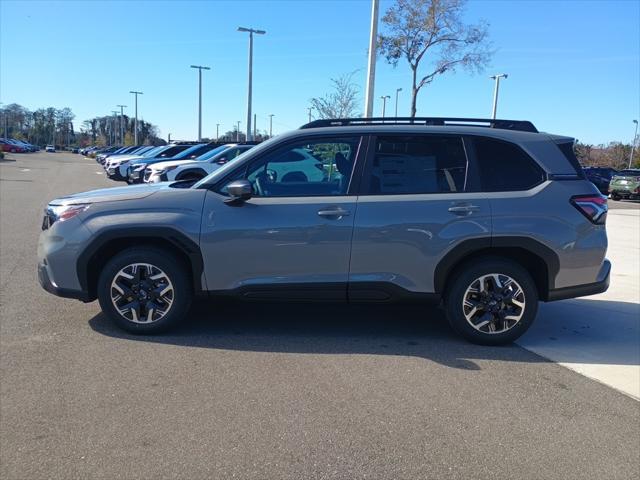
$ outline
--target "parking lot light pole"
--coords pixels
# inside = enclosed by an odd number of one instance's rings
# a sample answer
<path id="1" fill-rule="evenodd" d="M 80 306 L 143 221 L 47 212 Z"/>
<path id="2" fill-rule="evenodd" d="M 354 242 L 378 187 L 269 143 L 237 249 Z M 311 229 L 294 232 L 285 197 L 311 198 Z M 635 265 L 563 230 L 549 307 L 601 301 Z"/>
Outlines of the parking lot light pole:
<path id="1" fill-rule="evenodd" d="M 369 118 L 373 116 L 374 102 L 375 71 L 376 65 L 377 33 L 378 20 L 379 0 L 372 0 L 370 33 L 368 59 L 367 78 L 365 97 L 365 112 L 364 117 Z"/>
<path id="2" fill-rule="evenodd" d="M 308 122 L 310 123 L 312 120 L 312 115 L 311 115 L 313 107 L 308 107 Z"/>
<path id="3" fill-rule="evenodd" d="M 496 118 L 499 87 L 500 79 L 503 78 L 508 78 L 508 74 L 498 74 L 490 77 L 490 78 L 495 80 L 494 96 L 493 101 L 492 115 L 492 119 Z"/>
<path id="4" fill-rule="evenodd" d="M 638 120 L 634 118 L 633 122 L 635 125 L 635 130 L 633 139 L 632 143 L 632 147 L 630 155 L 628 168 L 630 169 L 632 168 L 632 164 L 635 147 L 637 139 L 638 131 Z"/>
<path id="5" fill-rule="evenodd" d="M 387 99 L 391 99 L 389 95 L 385 95 L 380 97 L 383 101 L 382 114 L 383 119 L 385 117 L 386 109 L 386 103 Z"/>
<path id="6" fill-rule="evenodd" d="M 124 135 L 123 116 L 123 109 L 128 107 L 125 105 L 117 105 L 117 107 L 120 107 L 120 140 L 122 145 L 124 146 Z"/>
<path id="7" fill-rule="evenodd" d="M 219 136 L 219 125 L 221 124 L 217 123 L 216 126 L 216 142 L 218 142 Z"/>
<path id="8" fill-rule="evenodd" d="M 397 119 L 398 115 L 398 96 L 400 91 L 402 91 L 402 88 L 398 88 L 396 89 L 395 102 L 395 116 Z"/>
<path id="9" fill-rule="evenodd" d="M 269 136 L 271 139 L 272 135 L 272 130 L 273 118 L 274 114 L 269 114 L 270 119 L 269 130 Z"/>
<path id="10" fill-rule="evenodd" d="M 204 66 L 195 65 L 191 65 L 190 68 L 198 69 L 199 73 L 199 91 L 198 89 L 199 94 L 198 98 L 199 98 L 198 102 L 199 107 L 198 108 L 198 141 L 201 141 L 202 135 L 202 70 L 210 70 L 210 67 Z"/>
<path id="11" fill-rule="evenodd" d="M 248 72 L 248 85 L 247 118 L 247 136 L 246 140 L 248 141 L 252 139 L 252 130 L 251 126 L 252 118 L 252 70 L 253 48 L 253 33 L 263 35 L 267 31 L 250 28 L 238 27 L 236 31 L 249 33 L 249 49 Z"/>
<path id="12" fill-rule="evenodd" d="M 236 138 L 236 142 L 239 142 L 240 140 L 240 127 L 241 121 L 237 121 Z"/>
<path id="13" fill-rule="evenodd" d="M 143 92 L 137 91 L 130 91 L 130 93 L 134 94 L 135 98 L 135 112 L 134 133 L 134 145 L 138 145 L 138 126 L 137 128 L 138 111 L 137 105 L 138 95 L 143 95 Z"/>

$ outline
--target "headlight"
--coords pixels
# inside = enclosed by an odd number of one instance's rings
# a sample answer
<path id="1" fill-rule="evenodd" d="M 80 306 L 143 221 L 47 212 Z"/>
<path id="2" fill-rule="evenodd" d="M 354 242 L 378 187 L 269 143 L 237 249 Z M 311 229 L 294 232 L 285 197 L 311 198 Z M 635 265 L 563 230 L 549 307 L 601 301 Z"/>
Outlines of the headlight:
<path id="1" fill-rule="evenodd" d="M 75 204 L 71 205 L 48 205 L 46 210 L 46 214 L 49 220 L 49 226 L 57 221 L 61 222 L 73 218 L 82 212 L 89 208 L 90 204 Z"/>
<path id="2" fill-rule="evenodd" d="M 146 168 L 146 164 L 135 164 L 131 166 L 131 170 L 134 171 L 138 171 L 143 170 Z"/>

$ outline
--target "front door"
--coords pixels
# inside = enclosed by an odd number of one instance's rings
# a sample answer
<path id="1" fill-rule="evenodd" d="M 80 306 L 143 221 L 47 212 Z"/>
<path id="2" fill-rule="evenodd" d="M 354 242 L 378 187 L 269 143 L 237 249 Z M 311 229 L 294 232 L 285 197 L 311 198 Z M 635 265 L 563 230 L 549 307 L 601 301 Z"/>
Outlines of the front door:
<path id="1" fill-rule="evenodd" d="M 228 179 L 246 178 L 253 184 L 254 196 L 236 207 L 223 202 L 228 196 L 224 187 L 206 194 L 201 233 L 201 246 L 204 258 L 206 279 L 209 291 L 236 291 L 246 296 L 273 296 L 334 299 L 345 299 L 356 199 L 351 193 L 350 184 L 361 141 L 360 137 L 309 137 L 268 151 L 231 174 Z"/>

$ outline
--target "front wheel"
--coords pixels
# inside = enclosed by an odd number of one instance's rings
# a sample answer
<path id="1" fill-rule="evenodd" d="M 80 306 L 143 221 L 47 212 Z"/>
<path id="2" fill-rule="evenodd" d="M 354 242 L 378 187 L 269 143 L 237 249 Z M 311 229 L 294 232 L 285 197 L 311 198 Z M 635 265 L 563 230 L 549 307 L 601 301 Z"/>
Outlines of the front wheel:
<path id="1" fill-rule="evenodd" d="M 471 262 L 455 272 L 455 276 L 449 287 L 446 297 L 446 309 L 448 319 L 453 329 L 471 342 L 486 345 L 501 345 L 511 343 L 525 333 L 535 319 L 538 305 L 538 294 L 536 286 L 528 272 L 518 264 L 502 258 L 485 258 Z"/>
<path id="2" fill-rule="evenodd" d="M 615 201 L 619 201 L 621 198 L 621 197 L 618 193 L 614 192 L 612 192 L 611 195 L 611 199 Z"/>
<path id="3" fill-rule="evenodd" d="M 97 291 L 100 305 L 104 313 L 121 328 L 130 332 L 140 334 L 155 334 L 170 328 L 184 317 L 191 303 L 192 291 L 187 270 L 180 261 L 167 251 L 151 247 L 145 248 L 136 247 L 128 249 L 118 254 L 107 263 L 100 274 Z"/>

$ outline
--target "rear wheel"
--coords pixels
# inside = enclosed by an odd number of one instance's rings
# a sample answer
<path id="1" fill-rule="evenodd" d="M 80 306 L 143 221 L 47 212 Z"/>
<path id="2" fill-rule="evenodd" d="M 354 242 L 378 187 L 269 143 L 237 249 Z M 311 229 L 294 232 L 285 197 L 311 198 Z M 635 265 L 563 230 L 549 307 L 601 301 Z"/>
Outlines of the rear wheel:
<path id="1" fill-rule="evenodd" d="M 619 201 L 621 198 L 621 197 L 618 193 L 614 192 L 612 192 L 611 195 L 611 199 L 615 201 Z"/>
<path id="2" fill-rule="evenodd" d="M 136 247 L 124 251 L 112 258 L 103 269 L 98 280 L 98 297 L 103 312 L 120 327 L 132 333 L 145 334 L 152 334 L 167 330 L 183 318 L 189 307 L 192 296 L 191 286 L 186 268 L 167 251 L 151 247 L 147 248 Z"/>
<path id="3" fill-rule="evenodd" d="M 449 287 L 446 298 L 447 317 L 452 327 L 465 338 L 474 343 L 489 345 L 499 345 L 511 343 L 525 333 L 535 319 L 538 303 L 538 293 L 534 282 L 526 270 L 516 263 L 505 259 L 488 257 L 468 263 L 454 273 L 454 278 Z"/>

